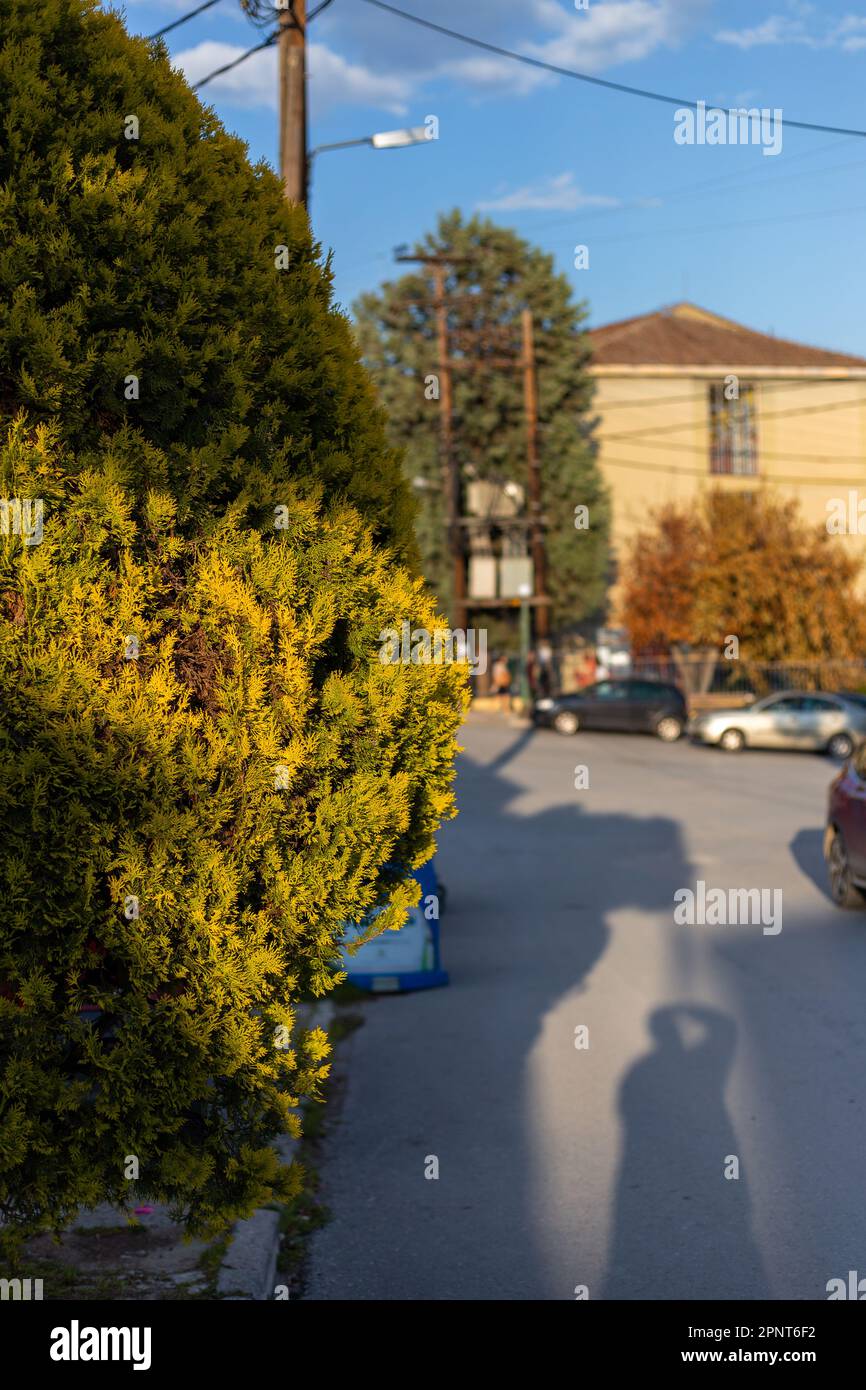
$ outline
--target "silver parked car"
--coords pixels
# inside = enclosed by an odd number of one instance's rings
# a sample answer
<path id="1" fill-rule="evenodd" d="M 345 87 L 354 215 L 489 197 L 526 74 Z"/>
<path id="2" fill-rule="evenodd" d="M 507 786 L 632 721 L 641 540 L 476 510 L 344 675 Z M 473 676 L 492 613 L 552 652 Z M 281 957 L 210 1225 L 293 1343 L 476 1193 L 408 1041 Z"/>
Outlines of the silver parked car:
<path id="1" fill-rule="evenodd" d="M 786 691 L 770 695 L 742 708 L 706 711 L 693 716 L 689 724 L 689 734 L 695 741 L 720 746 L 728 751 L 737 751 L 745 747 L 792 749 L 823 751 L 836 758 L 847 759 L 857 745 L 866 740 L 866 705 L 835 693 Z"/>

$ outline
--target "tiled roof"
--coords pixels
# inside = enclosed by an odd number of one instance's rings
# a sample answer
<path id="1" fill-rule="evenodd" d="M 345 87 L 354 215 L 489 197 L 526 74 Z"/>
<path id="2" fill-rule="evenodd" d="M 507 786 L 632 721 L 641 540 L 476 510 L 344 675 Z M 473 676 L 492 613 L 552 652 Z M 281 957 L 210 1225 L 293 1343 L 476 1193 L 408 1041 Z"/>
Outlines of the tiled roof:
<path id="1" fill-rule="evenodd" d="M 807 346 L 761 333 L 687 303 L 681 303 L 647 314 L 589 330 L 594 366 L 644 366 L 659 365 L 693 367 L 846 367 L 866 368 L 866 359 Z"/>

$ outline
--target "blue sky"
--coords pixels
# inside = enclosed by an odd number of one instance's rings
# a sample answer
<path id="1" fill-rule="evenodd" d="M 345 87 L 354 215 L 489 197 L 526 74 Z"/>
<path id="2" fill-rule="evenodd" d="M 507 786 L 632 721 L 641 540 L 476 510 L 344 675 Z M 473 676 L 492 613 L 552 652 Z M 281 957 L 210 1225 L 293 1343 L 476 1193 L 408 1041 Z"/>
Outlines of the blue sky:
<path id="1" fill-rule="evenodd" d="M 335 0 L 309 27 L 312 146 L 439 118 L 439 140 L 399 151 L 356 149 L 324 153 L 316 162 L 311 206 L 315 231 L 326 248 L 333 248 L 338 299 L 348 309 L 358 293 L 394 276 L 393 246 L 418 239 L 444 209 L 481 210 L 552 253 L 589 307 L 591 323 L 606 323 L 686 298 L 763 331 L 865 356 L 866 139 L 782 128 L 782 151 L 772 157 L 758 145 L 680 145 L 674 139 L 674 108 L 540 72 L 439 36 L 359 0 Z M 481 39 L 607 79 L 716 105 L 781 108 L 784 118 L 865 129 L 862 96 L 866 74 L 866 7 L 846 0 L 589 0 L 585 11 L 565 0 L 397 0 L 399 7 Z M 201 90 L 226 125 L 248 143 L 251 156 L 277 163 L 276 56 L 271 48 Z M 261 34 L 243 14 L 238 0 L 224 0 L 166 37 L 175 60 L 193 82 L 259 41 Z M 194 7 L 200 0 L 125 0 L 129 31 L 148 34 Z M 589 269 L 574 269 L 575 245 L 589 246 Z"/>

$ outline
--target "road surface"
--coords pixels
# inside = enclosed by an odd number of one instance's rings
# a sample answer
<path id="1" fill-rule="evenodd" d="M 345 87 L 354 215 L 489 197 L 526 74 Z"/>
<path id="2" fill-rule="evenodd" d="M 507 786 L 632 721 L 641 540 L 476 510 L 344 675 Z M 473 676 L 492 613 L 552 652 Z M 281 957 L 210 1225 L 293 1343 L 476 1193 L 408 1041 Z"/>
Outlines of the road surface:
<path id="1" fill-rule="evenodd" d="M 446 989 L 370 1000 L 363 1025 L 340 1048 L 347 1093 L 324 1144 L 323 1195 L 333 1218 L 313 1239 L 306 1295 L 310 1299 L 617 1299 L 825 1299 L 828 1280 L 866 1272 L 866 1120 L 866 915 L 835 910 L 824 890 L 820 840 L 832 764 L 817 755 L 769 752 L 734 755 L 637 736 L 586 734 L 569 739 L 477 714 L 465 727 L 457 786 L 461 814 L 440 835 L 440 873 L 448 888 L 442 954 L 453 983 Z M 782 931 L 768 934 L 761 924 L 676 925 L 673 895 L 702 881 L 712 888 L 781 889 Z M 575 789 L 575 766 L 586 766 L 590 786 Z"/>

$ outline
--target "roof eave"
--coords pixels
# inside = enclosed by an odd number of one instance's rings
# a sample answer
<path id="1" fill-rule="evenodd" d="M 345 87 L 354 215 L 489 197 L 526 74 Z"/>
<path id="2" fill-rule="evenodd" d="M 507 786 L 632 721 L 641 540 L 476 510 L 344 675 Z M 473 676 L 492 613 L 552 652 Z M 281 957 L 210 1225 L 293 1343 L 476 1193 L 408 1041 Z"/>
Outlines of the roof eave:
<path id="1" fill-rule="evenodd" d="M 697 379 L 719 379 L 731 374 L 755 379 L 808 378 L 819 380 L 866 380 L 866 363 L 862 366 L 755 366 L 730 362 L 702 365 L 650 364 L 598 364 L 590 360 L 587 366 L 590 375 L 598 377 L 693 377 Z"/>

